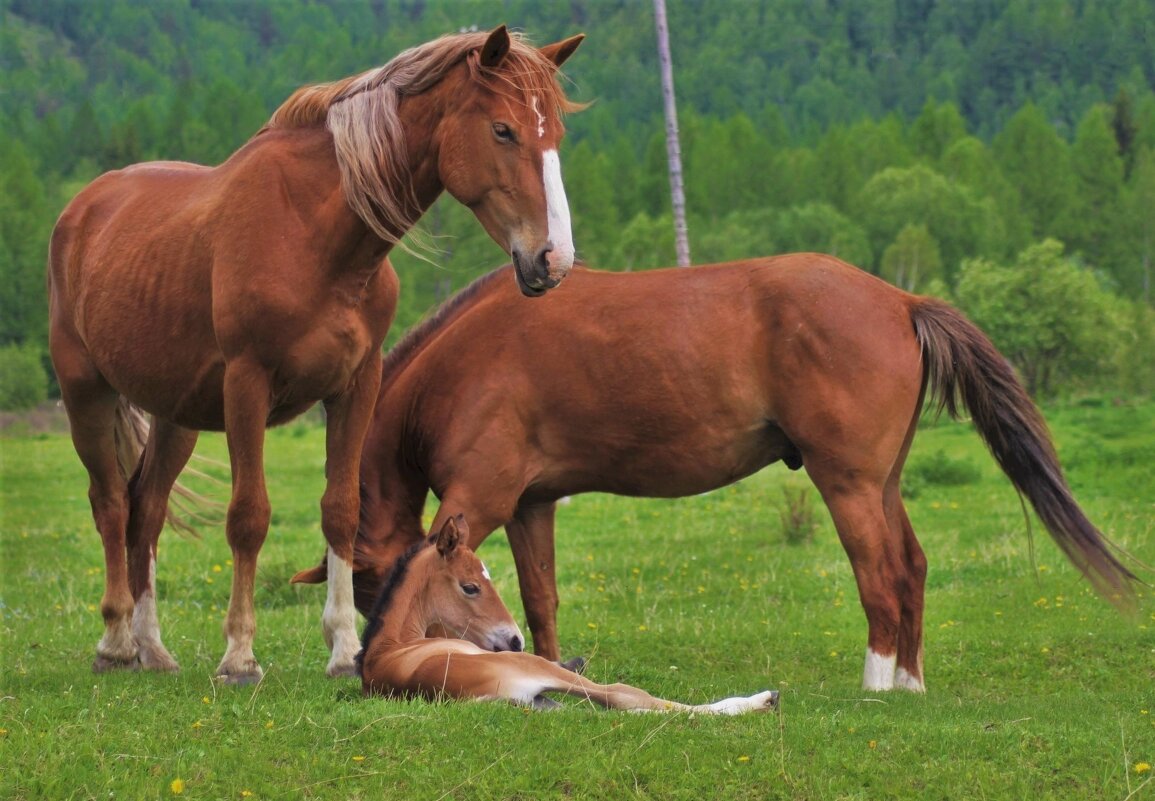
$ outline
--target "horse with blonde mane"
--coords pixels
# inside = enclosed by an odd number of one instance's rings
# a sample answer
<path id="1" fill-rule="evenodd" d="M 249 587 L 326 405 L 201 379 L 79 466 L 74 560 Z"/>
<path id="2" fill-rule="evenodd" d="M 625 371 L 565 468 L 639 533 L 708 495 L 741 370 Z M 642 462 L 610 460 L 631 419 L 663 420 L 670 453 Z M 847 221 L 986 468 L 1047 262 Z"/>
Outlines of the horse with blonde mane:
<path id="1" fill-rule="evenodd" d="M 779 693 L 767 690 L 749 697 L 735 697 L 708 704 L 691 705 L 657 698 L 645 691 L 625 684 L 599 684 L 540 656 L 522 652 L 524 640 L 482 562 L 468 546 L 468 526 L 462 514 L 447 518 L 437 533 L 415 544 L 395 563 L 369 616 L 358 661 L 365 695 L 507 701 L 537 708 L 550 708 L 559 705 L 546 694 L 557 693 L 582 698 L 607 708 L 636 711 L 677 711 L 730 715 L 777 709 Z"/>
<path id="2" fill-rule="evenodd" d="M 218 677 L 230 682 L 256 681 L 263 673 L 252 649 L 255 626 L 253 595 L 257 558 L 271 519 L 263 469 L 264 432 L 322 401 L 327 414 L 326 487 L 321 503 L 321 526 L 328 546 L 329 592 L 322 620 L 331 675 L 352 675 L 358 646 L 351 586 L 353 540 L 359 516 L 358 473 L 362 444 L 379 383 L 382 343 L 395 311 L 398 281 L 386 256 L 444 189 L 472 210 L 489 234 L 517 263 L 515 279 L 523 295 L 538 296 L 561 282 L 573 262 L 573 244 L 557 152 L 566 111 L 575 109 L 557 83 L 557 70 L 581 42 L 581 35 L 538 49 L 500 27 L 493 31 L 447 36 L 406 51 L 383 66 L 336 82 L 298 89 L 245 145 L 216 168 L 169 161 L 139 164 L 103 175 L 82 190 L 63 212 L 52 235 L 49 260 L 50 348 L 77 453 L 89 473 L 92 513 L 104 545 L 106 580 L 101 609 L 105 624 L 93 669 L 177 670 L 178 664 L 161 642 L 154 587 L 157 545 L 171 491 L 202 430 L 226 431 L 232 472 L 232 494 L 225 527 L 235 566 Z M 117 444 L 129 436 L 124 405 L 133 404 L 153 416 L 147 440 L 119 461 Z"/>

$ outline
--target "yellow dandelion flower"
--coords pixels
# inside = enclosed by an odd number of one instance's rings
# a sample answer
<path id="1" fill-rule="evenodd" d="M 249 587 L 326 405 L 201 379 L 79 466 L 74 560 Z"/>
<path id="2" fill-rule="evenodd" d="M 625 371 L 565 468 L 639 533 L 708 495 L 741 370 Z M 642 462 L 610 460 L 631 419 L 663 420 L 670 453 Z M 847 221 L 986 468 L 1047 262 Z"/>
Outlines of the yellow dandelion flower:
<path id="1" fill-rule="evenodd" d="M 5 728 L 0 728 L 0 738 L 7 737 L 8 733 L 9 735 L 9 730 Z"/>
<path id="2" fill-rule="evenodd" d="M 253 795 L 252 791 L 247 789 L 243 789 L 240 794 L 242 798 L 247 798 Z"/>
<path id="3" fill-rule="evenodd" d="M 266 722 L 265 727 L 267 729 L 273 729 L 274 727 L 274 721 L 270 720 Z"/>
<path id="4" fill-rule="evenodd" d="M 352 757 L 352 761 L 357 762 L 359 763 L 364 761 L 365 757 L 362 755 L 355 755 Z"/>
<path id="5" fill-rule="evenodd" d="M 596 630 L 598 628 L 598 624 L 593 622 L 587 622 L 587 627 L 592 630 Z"/>
<path id="6" fill-rule="evenodd" d="M 170 784 L 170 789 L 173 795 L 179 795 L 183 793 L 184 789 L 184 783 L 182 779 L 176 777 Z"/>
<path id="7" fill-rule="evenodd" d="M 222 566 L 218 564 L 216 564 L 212 566 L 212 572 L 217 573 L 221 573 L 222 571 Z"/>
<path id="8" fill-rule="evenodd" d="M 191 728 L 196 729 L 200 729 L 203 725 L 202 721 L 198 719 L 191 725 Z"/>
<path id="9" fill-rule="evenodd" d="M 747 755 L 740 755 L 736 761 L 742 763 L 749 762 L 751 758 Z"/>
<path id="10" fill-rule="evenodd" d="M 1139 762 L 1134 765 L 1134 771 L 1138 774 L 1142 774 L 1151 771 L 1151 765 L 1146 762 Z"/>
<path id="11" fill-rule="evenodd" d="M 877 745 L 877 741 L 875 740 L 870 740 L 868 743 L 868 748 L 873 750 L 876 749 Z"/>

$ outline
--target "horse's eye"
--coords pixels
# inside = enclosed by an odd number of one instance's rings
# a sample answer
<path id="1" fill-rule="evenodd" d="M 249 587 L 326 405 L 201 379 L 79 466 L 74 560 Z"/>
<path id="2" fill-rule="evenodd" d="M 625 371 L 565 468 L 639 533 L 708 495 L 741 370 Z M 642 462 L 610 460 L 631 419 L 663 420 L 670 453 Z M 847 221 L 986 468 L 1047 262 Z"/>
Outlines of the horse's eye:
<path id="1" fill-rule="evenodd" d="M 480 594 L 481 590 L 479 585 L 474 583 L 464 583 L 460 585 L 463 592 L 467 596 L 474 597 Z"/>
<path id="2" fill-rule="evenodd" d="M 492 127 L 495 137 L 500 141 L 504 143 L 516 143 L 516 138 L 514 132 L 507 124 L 499 122 L 495 122 Z"/>

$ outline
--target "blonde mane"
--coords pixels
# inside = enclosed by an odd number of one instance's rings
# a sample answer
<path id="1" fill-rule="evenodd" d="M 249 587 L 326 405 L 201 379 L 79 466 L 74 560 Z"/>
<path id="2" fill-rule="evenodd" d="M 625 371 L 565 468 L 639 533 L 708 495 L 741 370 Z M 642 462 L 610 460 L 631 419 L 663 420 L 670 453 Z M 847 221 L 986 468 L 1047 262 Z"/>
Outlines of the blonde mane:
<path id="1" fill-rule="evenodd" d="M 261 131 L 312 126 L 324 123 L 332 134 L 342 178 L 342 187 L 348 204 L 379 237 L 393 244 L 415 224 L 422 211 L 415 197 L 405 158 L 404 130 L 397 112 L 401 97 L 427 91 L 460 62 L 466 60 L 471 78 L 503 94 L 525 97 L 539 95 L 560 115 L 582 107 L 568 100 L 556 79 L 557 70 L 554 64 L 519 34 L 510 34 L 510 50 L 497 69 L 482 67 L 478 53 L 490 34 L 483 32 L 445 36 L 405 51 L 383 66 L 338 81 L 302 87 L 294 92 L 273 114 Z"/>

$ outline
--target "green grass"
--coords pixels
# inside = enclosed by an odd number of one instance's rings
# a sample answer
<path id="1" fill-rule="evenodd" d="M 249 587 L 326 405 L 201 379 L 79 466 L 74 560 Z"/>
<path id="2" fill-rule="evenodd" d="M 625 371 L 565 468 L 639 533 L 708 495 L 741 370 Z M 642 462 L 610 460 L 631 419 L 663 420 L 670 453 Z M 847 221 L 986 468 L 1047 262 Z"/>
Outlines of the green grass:
<path id="1" fill-rule="evenodd" d="M 102 554 L 88 511 L 85 476 L 64 435 L 24 435 L 0 440 L 3 512 L 0 685 L 0 799 L 170 798 L 179 779 L 182 798 L 482 799 L 615 798 L 673 799 L 854 798 L 1155 799 L 1147 763 L 1155 763 L 1155 600 L 1147 589 L 1134 619 L 1123 618 L 1092 594 L 1035 522 L 1035 571 L 1017 498 L 968 426 L 941 422 L 919 433 L 911 465 L 925 464 L 910 514 L 931 562 L 926 619 L 926 697 L 860 691 L 865 624 L 848 563 L 822 507 L 821 526 L 810 544 L 786 545 L 781 529 L 782 484 L 800 479 L 778 465 L 743 483 L 700 497 L 661 502 L 583 495 L 559 510 L 558 533 L 561 638 L 566 656 L 586 654 L 595 680 L 629 682 L 669 698 L 698 702 L 775 686 L 782 691 L 782 714 L 728 719 L 607 713 L 576 702 L 549 714 L 499 704 L 402 702 L 360 698 L 356 681 L 324 678 L 327 655 L 320 634 L 321 588 L 288 586 L 292 572 L 315 563 L 323 548 L 317 525 L 323 466 L 323 431 L 303 423 L 269 433 L 267 455 L 275 521 L 259 568 L 257 654 L 268 673 L 256 688 L 220 687 L 210 679 L 224 647 L 220 627 L 227 600 L 230 553 L 219 529 L 196 540 L 165 532 L 158 570 L 161 621 L 167 644 L 184 667 L 180 675 L 92 674 L 89 668 L 101 630 Z M 1155 404 L 1067 406 L 1047 412 L 1072 483 L 1086 510 L 1112 538 L 1152 564 L 1155 557 Z M 520 614 L 512 559 L 500 532 L 481 549 L 511 608 Z M 955 464 L 969 466 L 962 484 L 935 478 Z M 204 436 L 200 451 L 223 459 L 222 438 Z"/>

